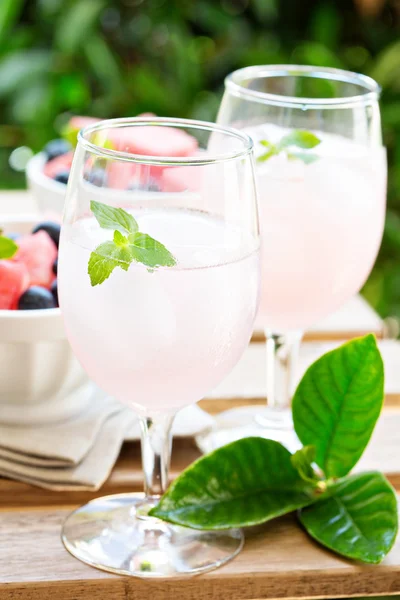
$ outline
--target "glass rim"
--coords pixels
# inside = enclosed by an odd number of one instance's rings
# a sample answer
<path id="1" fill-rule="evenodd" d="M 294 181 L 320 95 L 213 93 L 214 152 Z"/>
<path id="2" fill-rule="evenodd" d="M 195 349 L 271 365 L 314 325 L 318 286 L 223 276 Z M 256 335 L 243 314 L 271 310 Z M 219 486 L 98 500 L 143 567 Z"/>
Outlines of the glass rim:
<path id="1" fill-rule="evenodd" d="M 381 87 L 372 77 L 358 73 L 336 68 L 305 65 L 281 64 L 277 65 L 259 65 L 247 67 L 234 71 L 225 78 L 225 88 L 236 95 L 253 99 L 261 103 L 297 108 L 305 109 L 328 108 L 345 108 L 357 105 L 365 106 L 377 101 L 381 92 Z M 351 96 L 336 98 L 311 98 L 299 96 L 287 96 L 259 91 L 246 88 L 240 83 L 246 78 L 265 78 L 275 76 L 294 76 L 298 75 L 318 79 L 322 79 L 356 84 L 364 88 L 365 92 Z"/>
<path id="2" fill-rule="evenodd" d="M 220 126 L 213 123 L 199 120 L 163 117 L 135 117 L 119 118 L 103 120 L 82 129 L 78 132 L 78 144 L 92 153 L 105 158 L 140 164 L 163 166 L 163 165 L 184 166 L 208 165 L 242 158 L 252 153 L 253 148 L 253 142 L 249 135 L 233 128 Z M 208 153 L 204 155 L 186 156 L 163 156 L 145 155 L 119 151 L 102 147 L 87 139 L 92 134 L 104 130 L 129 126 L 160 126 L 180 128 L 187 128 L 219 133 L 240 140 L 243 144 L 243 148 L 234 151 L 222 153 Z"/>

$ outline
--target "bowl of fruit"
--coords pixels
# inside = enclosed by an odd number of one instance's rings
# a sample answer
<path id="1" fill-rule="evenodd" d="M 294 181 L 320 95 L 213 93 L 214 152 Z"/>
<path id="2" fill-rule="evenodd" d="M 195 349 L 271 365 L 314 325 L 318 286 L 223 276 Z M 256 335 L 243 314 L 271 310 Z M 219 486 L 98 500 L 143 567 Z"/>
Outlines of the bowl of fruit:
<path id="1" fill-rule="evenodd" d="M 90 397 L 91 385 L 86 375 L 76 359 L 66 338 L 57 295 L 57 262 L 60 225 L 55 222 L 40 222 L 33 216 L 10 216 L 0 216 L 0 421 L 4 423 L 36 424 L 54 422 L 71 417 L 79 412 Z"/>
<path id="2" fill-rule="evenodd" d="M 72 164 L 74 149 L 76 145 L 78 132 L 82 129 L 99 121 L 93 117 L 73 116 L 62 131 L 62 137 L 48 142 L 41 152 L 31 158 L 27 165 L 26 173 L 28 186 L 36 200 L 40 211 L 55 214 L 62 214 L 68 180 Z M 127 165 L 113 160 L 108 163 L 90 170 L 85 183 L 89 193 L 108 194 L 111 187 L 116 194 L 122 194 L 121 201 L 123 203 L 123 194 L 131 192 L 150 194 L 156 192 L 173 193 L 177 191 L 196 190 L 200 184 L 196 178 L 198 169 L 177 168 L 153 167 L 148 171 L 134 165 Z M 105 141 L 107 148 L 141 155 L 185 157 L 198 154 L 198 141 L 193 136 L 178 128 L 155 127 L 150 140 L 146 129 L 139 126 L 115 129 L 111 128 Z M 138 116 L 144 118 L 155 117 L 150 113 L 144 113 Z"/>

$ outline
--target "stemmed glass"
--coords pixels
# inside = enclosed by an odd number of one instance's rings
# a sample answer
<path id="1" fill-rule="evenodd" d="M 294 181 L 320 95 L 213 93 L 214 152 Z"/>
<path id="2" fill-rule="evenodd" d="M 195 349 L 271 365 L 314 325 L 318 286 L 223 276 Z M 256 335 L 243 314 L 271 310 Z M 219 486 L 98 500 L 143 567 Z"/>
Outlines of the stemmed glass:
<path id="1" fill-rule="evenodd" d="M 217 121 L 220 125 L 229 125 L 250 134 L 255 144 L 256 170 L 262 240 L 261 300 L 257 321 L 264 329 L 266 340 L 266 384 L 267 408 L 254 407 L 232 410 L 220 415 L 217 429 L 199 441 L 203 449 L 208 450 L 234 439 L 255 433 L 276 439 L 291 447 L 296 445 L 289 407 L 296 360 L 302 333 L 325 316 L 337 309 L 361 289 L 374 263 L 380 244 L 384 225 L 386 181 L 386 156 L 382 143 L 379 104 L 379 85 L 369 77 L 341 70 L 308 66 L 271 65 L 243 68 L 226 77 L 224 94 Z"/>
<path id="2" fill-rule="evenodd" d="M 167 524 L 147 515 L 167 486 L 171 443 L 171 424 L 177 410 L 200 399 L 223 379 L 240 357 L 251 337 L 259 296 L 259 234 L 251 139 L 245 134 L 204 122 L 161 118 L 105 120 L 80 132 L 68 189 L 59 252 L 59 297 L 68 338 L 81 364 L 96 384 L 136 412 L 141 425 L 145 493 L 116 495 L 95 499 L 68 516 L 61 536 L 66 547 L 76 558 L 104 570 L 143 577 L 152 577 L 201 572 L 223 564 L 239 552 L 244 541 L 240 530 L 202 532 Z"/>

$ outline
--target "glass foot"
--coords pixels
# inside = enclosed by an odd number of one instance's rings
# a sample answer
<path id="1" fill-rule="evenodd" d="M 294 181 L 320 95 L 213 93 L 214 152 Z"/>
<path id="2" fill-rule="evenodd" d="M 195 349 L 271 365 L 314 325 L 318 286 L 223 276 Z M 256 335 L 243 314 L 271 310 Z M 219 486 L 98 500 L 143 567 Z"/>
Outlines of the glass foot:
<path id="1" fill-rule="evenodd" d="M 177 526 L 173 526 L 154 518 L 148 517 L 141 510 L 144 498 L 143 494 L 120 494 L 95 499 L 72 513 L 65 521 L 62 532 L 62 540 L 67 550 L 78 559 L 94 567 L 118 574 L 142 577 L 165 577 L 181 574 L 196 574 L 213 569 L 225 563 L 237 555 L 242 548 L 244 541 L 243 533 L 238 529 L 204 532 Z"/>
<path id="2" fill-rule="evenodd" d="M 280 442 L 291 452 L 298 450 L 301 446 L 293 427 L 293 423 L 290 409 L 281 410 L 258 406 L 248 406 L 232 409 L 216 415 L 213 427 L 195 437 L 197 445 L 203 453 L 208 453 L 220 447 L 236 440 L 251 436 L 262 437 Z"/>

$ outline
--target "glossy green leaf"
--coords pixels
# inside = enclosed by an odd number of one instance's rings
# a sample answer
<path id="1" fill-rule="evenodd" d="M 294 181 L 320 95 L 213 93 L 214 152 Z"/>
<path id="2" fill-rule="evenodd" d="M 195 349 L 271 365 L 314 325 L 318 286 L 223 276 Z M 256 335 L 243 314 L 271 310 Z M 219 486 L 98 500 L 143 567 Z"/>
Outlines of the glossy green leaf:
<path id="1" fill-rule="evenodd" d="M 312 466 L 315 460 L 316 451 L 315 446 L 304 446 L 292 455 L 291 460 L 293 466 L 297 471 L 302 479 L 305 481 L 313 483 L 319 481 L 319 478 L 315 472 Z"/>
<path id="2" fill-rule="evenodd" d="M 369 563 L 380 563 L 393 546 L 398 529 L 398 511 L 396 494 L 384 476 L 379 471 L 350 476 L 330 488 L 330 497 L 322 499 L 313 505 L 301 510 L 299 514 L 299 519 L 310 535 L 319 542 L 330 549 L 346 557 Z"/>
<path id="3" fill-rule="evenodd" d="M 292 407 L 295 430 L 303 445 L 316 445 L 316 462 L 323 470 L 327 477 L 341 477 L 349 473 L 361 456 L 370 438 L 381 410 L 384 396 L 384 373 L 382 360 L 374 335 L 368 335 L 351 341 L 324 355 L 309 367 L 298 386 L 293 398 Z"/>
<path id="4" fill-rule="evenodd" d="M 183 471 L 173 483 L 150 514 L 167 521 L 197 529 L 220 529 L 256 525 L 310 504 L 312 500 L 312 487 L 301 479 L 291 462 L 291 453 L 276 441 L 253 437 L 239 440 L 220 448 L 198 460 Z"/>

